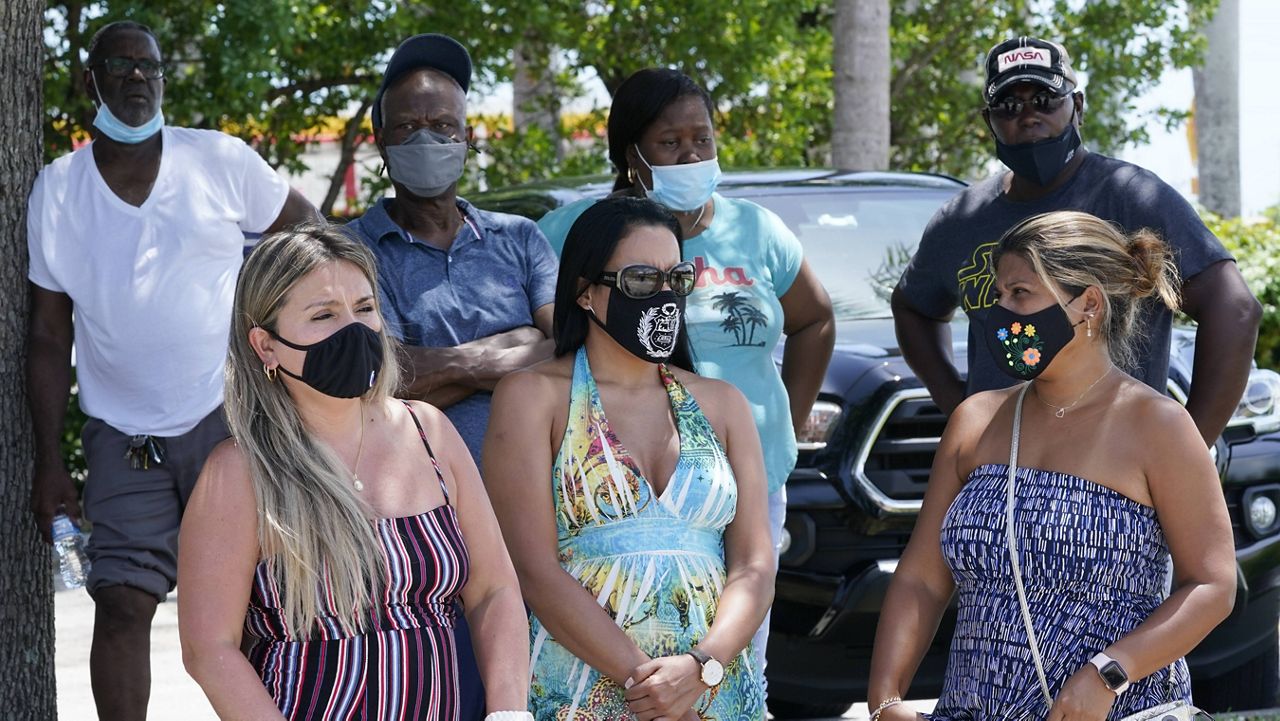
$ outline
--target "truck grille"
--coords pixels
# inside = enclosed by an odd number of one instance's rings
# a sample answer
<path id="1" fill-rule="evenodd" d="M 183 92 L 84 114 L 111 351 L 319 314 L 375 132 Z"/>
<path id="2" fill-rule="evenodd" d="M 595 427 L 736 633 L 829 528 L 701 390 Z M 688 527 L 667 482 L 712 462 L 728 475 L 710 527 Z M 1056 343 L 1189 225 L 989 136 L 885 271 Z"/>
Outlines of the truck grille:
<path id="1" fill-rule="evenodd" d="M 931 466 L 947 419 L 923 388 L 900 390 L 891 397 L 871 427 L 870 441 L 856 460 L 853 473 L 877 505 L 887 511 L 895 513 L 917 513 L 926 488 Z"/>

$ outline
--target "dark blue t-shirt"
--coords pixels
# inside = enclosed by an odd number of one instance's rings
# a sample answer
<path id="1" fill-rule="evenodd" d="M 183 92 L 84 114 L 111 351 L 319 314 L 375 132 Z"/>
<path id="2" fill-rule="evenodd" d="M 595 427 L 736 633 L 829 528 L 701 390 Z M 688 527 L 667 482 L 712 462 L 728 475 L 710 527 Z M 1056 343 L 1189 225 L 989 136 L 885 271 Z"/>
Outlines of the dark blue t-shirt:
<path id="1" fill-rule="evenodd" d="M 981 334 L 987 332 L 986 316 L 996 302 L 991 254 L 1003 234 L 1020 221 L 1038 214 L 1060 210 L 1080 210 L 1116 224 L 1126 233 L 1149 227 L 1171 246 L 1180 277 L 1185 282 L 1209 266 L 1232 258 L 1183 197 L 1151 172 L 1130 163 L 1090 152 L 1068 183 L 1043 199 L 1015 203 L 1002 193 L 1003 172 L 970 187 L 946 203 L 930 220 L 917 250 L 899 282 L 899 290 L 914 309 L 929 317 L 943 319 L 960 307 L 968 316 L 968 394 L 1010 386 L 1016 381 L 997 367 Z M 1161 392 L 1166 392 L 1173 312 L 1151 298 L 1143 306 L 1139 322 L 1143 331 L 1134 350 L 1140 367 L 1130 370 L 1135 377 Z"/>
<path id="2" fill-rule="evenodd" d="M 345 227 L 372 249 L 377 259 L 380 306 L 390 332 L 408 346 L 449 347 L 532 324 L 534 311 L 553 302 L 558 262 L 548 242 L 534 222 L 520 216 L 484 211 L 459 198 L 457 204 L 465 220 L 448 251 L 416 239 L 393 222 L 387 211 L 389 199 L 383 198 Z M 481 444 L 487 427 L 491 393 L 479 392 L 444 410 L 479 464 Z"/>

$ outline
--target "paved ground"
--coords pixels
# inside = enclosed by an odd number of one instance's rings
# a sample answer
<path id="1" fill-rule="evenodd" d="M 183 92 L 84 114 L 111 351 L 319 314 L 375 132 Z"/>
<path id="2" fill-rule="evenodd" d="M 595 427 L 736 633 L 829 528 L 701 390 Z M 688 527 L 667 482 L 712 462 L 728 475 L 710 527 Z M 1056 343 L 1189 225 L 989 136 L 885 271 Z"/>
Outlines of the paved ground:
<path id="1" fill-rule="evenodd" d="M 88 665 L 94 608 L 89 596 L 83 590 L 60 591 L 55 594 L 56 646 L 56 665 L 59 718 L 92 721 L 97 718 L 90 688 Z M 148 721 L 217 721 L 217 717 L 199 688 L 183 670 L 177 630 L 177 594 L 171 594 L 168 601 L 159 605 L 153 627 L 152 644 L 152 694 Z M 842 719 L 867 719 L 867 708 L 860 703 L 849 710 Z M 921 702 L 916 705 L 918 710 L 925 711 L 932 709 L 932 702 Z"/>

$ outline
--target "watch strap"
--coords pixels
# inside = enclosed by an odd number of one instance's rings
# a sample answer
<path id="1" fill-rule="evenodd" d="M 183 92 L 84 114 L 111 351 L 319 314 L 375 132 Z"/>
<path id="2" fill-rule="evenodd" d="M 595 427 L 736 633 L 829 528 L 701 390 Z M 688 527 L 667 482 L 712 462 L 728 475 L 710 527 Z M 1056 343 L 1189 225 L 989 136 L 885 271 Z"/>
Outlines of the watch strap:
<path id="1" fill-rule="evenodd" d="M 1088 660 L 1097 670 L 1104 684 L 1117 696 L 1127 690 L 1130 684 L 1127 672 L 1117 660 L 1104 653 L 1100 652 Z M 1117 683 L 1108 678 L 1108 675 L 1117 672 L 1124 678 Z"/>

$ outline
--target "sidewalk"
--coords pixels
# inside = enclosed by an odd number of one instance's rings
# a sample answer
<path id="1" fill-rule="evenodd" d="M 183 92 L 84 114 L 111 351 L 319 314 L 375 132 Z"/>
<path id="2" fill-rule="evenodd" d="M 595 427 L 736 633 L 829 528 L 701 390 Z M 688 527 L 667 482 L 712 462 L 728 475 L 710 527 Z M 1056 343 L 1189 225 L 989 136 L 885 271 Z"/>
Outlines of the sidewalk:
<path id="1" fill-rule="evenodd" d="M 55 594 L 56 668 L 58 716 L 62 720 L 93 721 L 97 718 L 90 685 L 89 658 L 95 605 L 84 590 L 60 590 Z M 177 626 L 176 592 L 157 608 L 152 634 L 152 689 L 148 721 L 219 721 L 199 687 L 186 673 L 182 665 Z"/>
<path id="2" fill-rule="evenodd" d="M 56 667 L 59 718 L 64 720 L 91 721 L 97 719 L 89 679 L 89 658 L 95 605 L 84 590 L 59 590 L 55 595 Z M 148 721 L 219 721 L 198 685 L 187 675 L 182 665 L 177 626 L 177 594 L 173 593 L 157 609 L 152 632 L 152 689 Z M 865 704 L 857 704 L 841 718 L 866 720 L 869 716 Z M 928 711 L 934 704 L 930 701 L 912 703 L 917 710 Z"/>

